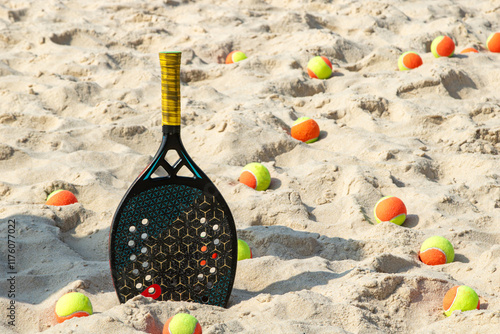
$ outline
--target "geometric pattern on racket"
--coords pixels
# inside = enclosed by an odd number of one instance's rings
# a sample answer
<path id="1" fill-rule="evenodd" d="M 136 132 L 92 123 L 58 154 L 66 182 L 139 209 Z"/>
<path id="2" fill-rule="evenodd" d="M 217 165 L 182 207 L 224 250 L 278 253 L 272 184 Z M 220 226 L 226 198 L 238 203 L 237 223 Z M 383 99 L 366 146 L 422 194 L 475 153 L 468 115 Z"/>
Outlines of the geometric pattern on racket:
<path id="1" fill-rule="evenodd" d="M 182 144 L 180 134 L 180 52 L 161 52 L 160 57 L 162 85 L 162 118 L 163 136 L 161 145 L 153 160 L 132 184 L 119 205 L 112 222 L 109 241 L 109 258 L 112 277 L 116 292 L 121 304 L 140 293 L 158 300 L 189 301 L 225 307 L 229 300 L 236 272 L 237 256 L 237 238 L 235 224 L 228 206 L 221 194 L 209 179 L 191 159 Z M 173 152 L 178 159 L 169 162 L 166 156 Z M 181 176 L 182 169 L 188 170 L 191 176 Z"/>

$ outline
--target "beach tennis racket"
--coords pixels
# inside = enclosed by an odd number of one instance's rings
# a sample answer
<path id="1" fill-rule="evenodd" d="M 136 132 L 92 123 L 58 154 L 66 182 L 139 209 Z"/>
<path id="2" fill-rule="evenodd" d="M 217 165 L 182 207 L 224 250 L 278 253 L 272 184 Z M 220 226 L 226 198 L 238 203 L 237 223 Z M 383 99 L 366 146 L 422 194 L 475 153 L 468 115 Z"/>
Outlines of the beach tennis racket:
<path id="1" fill-rule="evenodd" d="M 228 206 L 216 187 L 187 154 L 180 137 L 180 52 L 161 52 L 160 56 L 162 104 L 162 121 L 163 137 L 160 147 L 153 160 L 132 184 L 122 200 L 114 216 L 110 232 L 109 257 L 113 283 L 121 304 L 139 294 L 159 300 L 188 301 L 225 307 L 228 303 L 235 277 L 237 261 L 237 236 L 233 218 Z M 173 161 L 170 156 L 176 157 Z"/>

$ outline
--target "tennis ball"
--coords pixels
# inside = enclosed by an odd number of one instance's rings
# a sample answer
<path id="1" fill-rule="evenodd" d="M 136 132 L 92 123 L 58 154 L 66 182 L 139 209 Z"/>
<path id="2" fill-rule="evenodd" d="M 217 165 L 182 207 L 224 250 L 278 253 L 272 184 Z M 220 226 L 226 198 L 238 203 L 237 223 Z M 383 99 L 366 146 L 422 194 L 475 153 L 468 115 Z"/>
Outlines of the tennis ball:
<path id="1" fill-rule="evenodd" d="M 374 215 L 377 223 L 386 222 L 391 222 L 398 225 L 402 225 L 406 218 L 407 210 L 405 205 L 402 200 L 396 197 L 392 196 L 386 196 L 379 200 L 376 204 L 374 208 Z"/>
<path id="2" fill-rule="evenodd" d="M 317 141 L 320 133 L 320 128 L 316 121 L 307 117 L 299 117 L 293 124 L 291 130 L 291 136 L 296 139 L 309 144 L 310 143 Z"/>
<path id="3" fill-rule="evenodd" d="M 405 52 L 399 57 L 398 64 L 399 70 L 402 71 L 414 69 L 422 65 L 423 63 L 422 59 L 417 53 L 413 52 Z"/>
<path id="4" fill-rule="evenodd" d="M 238 261 L 242 260 L 249 259 L 253 258 L 252 252 L 249 246 L 244 240 L 238 239 Z"/>
<path id="5" fill-rule="evenodd" d="M 490 35 L 486 42 L 488 50 L 491 52 L 500 53 L 500 32 L 495 32 Z"/>
<path id="6" fill-rule="evenodd" d="M 449 290 L 445 295 L 443 302 L 443 307 L 445 316 L 450 316 L 454 310 L 467 311 L 481 308 L 479 298 L 476 292 L 471 288 L 467 286 L 463 285 L 461 286 L 455 286 Z"/>
<path id="7" fill-rule="evenodd" d="M 422 245 L 419 253 L 419 257 L 422 262 L 428 265 L 438 265 L 453 262 L 454 258 L 454 249 L 451 243 L 446 238 L 439 236 L 434 236 L 425 240 Z"/>
<path id="8" fill-rule="evenodd" d="M 433 41 L 431 45 L 431 51 L 436 58 L 443 57 L 449 57 L 453 56 L 455 48 L 455 44 L 451 38 L 447 36 L 437 36 Z"/>
<path id="9" fill-rule="evenodd" d="M 74 194 L 69 191 L 60 189 L 60 190 L 53 191 L 47 198 L 46 205 L 59 206 L 63 206 L 71 204 L 77 203 L 78 201 Z"/>
<path id="10" fill-rule="evenodd" d="M 58 323 L 61 323 L 65 321 L 74 317 L 82 317 L 92 315 L 93 311 L 91 303 L 89 298 L 83 294 L 78 292 L 71 292 L 62 296 L 57 302 L 55 308 L 55 312 Z"/>
<path id="11" fill-rule="evenodd" d="M 247 59 L 247 56 L 242 51 L 236 50 L 238 51 L 233 51 L 227 55 L 226 60 L 226 64 L 230 64 L 238 62 L 242 60 Z"/>
<path id="12" fill-rule="evenodd" d="M 460 52 L 461 54 L 470 53 L 478 53 L 480 52 L 476 49 L 471 47 L 472 48 L 467 48 L 463 50 Z"/>
<path id="13" fill-rule="evenodd" d="M 168 319 L 163 328 L 163 334 L 202 334 L 202 330 L 201 326 L 198 321 L 195 317 L 189 314 L 183 313 L 179 313 L 174 316 Z"/>
<path id="14" fill-rule="evenodd" d="M 271 182 L 271 177 L 269 172 L 267 168 L 263 165 L 256 162 L 245 165 L 240 175 L 239 181 L 244 184 L 254 189 L 259 191 L 263 191 L 267 189 Z"/>
<path id="15" fill-rule="evenodd" d="M 311 59 L 310 59 L 307 65 L 307 69 L 308 73 L 311 78 L 323 79 L 327 79 L 331 76 L 332 72 L 332 65 L 330 61 L 326 57 L 322 56 L 317 56 Z"/>

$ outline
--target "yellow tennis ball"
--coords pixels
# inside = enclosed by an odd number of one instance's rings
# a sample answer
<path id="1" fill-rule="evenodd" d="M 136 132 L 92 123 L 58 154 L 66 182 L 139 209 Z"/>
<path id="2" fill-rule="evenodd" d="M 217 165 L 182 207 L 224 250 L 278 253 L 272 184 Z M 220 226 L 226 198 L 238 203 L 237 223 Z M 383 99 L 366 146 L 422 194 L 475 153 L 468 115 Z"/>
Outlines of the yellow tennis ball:
<path id="1" fill-rule="evenodd" d="M 398 67 L 400 71 L 402 71 L 414 69 L 422 65 L 423 63 L 422 59 L 417 53 L 413 52 L 406 52 L 402 54 L 398 60 Z"/>
<path id="2" fill-rule="evenodd" d="M 402 225 L 405 221 L 407 212 L 406 207 L 402 200 L 396 197 L 392 196 L 386 196 L 379 200 L 376 204 L 374 208 L 374 216 L 377 223 L 386 222 L 391 222 L 398 225 Z"/>
<path id="3" fill-rule="evenodd" d="M 471 288 L 467 286 L 463 285 L 461 286 L 456 286 L 450 289 L 446 294 L 443 300 L 443 306 L 444 312 L 446 316 L 450 316 L 454 310 L 467 311 L 481 308 L 479 298 L 476 292 Z"/>
<path id="4" fill-rule="evenodd" d="M 168 319 L 163 328 L 163 334 L 202 334 L 202 330 L 201 326 L 198 321 L 195 317 L 189 314 L 185 313 L 179 313 L 174 316 Z"/>
<path id="5" fill-rule="evenodd" d="M 443 57 L 449 57 L 453 56 L 455 48 L 455 44 L 451 38 L 447 36 L 437 36 L 433 41 L 431 45 L 431 51 L 436 58 Z"/>
<path id="6" fill-rule="evenodd" d="M 308 73 L 311 78 L 323 79 L 327 79 L 331 76 L 332 72 L 332 65 L 330 61 L 325 57 L 321 56 L 317 56 L 311 59 L 310 59 L 307 65 L 307 69 Z"/>
<path id="7" fill-rule="evenodd" d="M 492 33 L 487 40 L 486 44 L 489 51 L 491 52 L 500 53 L 500 32 L 494 32 L 496 33 Z"/>
<path id="8" fill-rule="evenodd" d="M 92 315 L 93 311 L 91 303 L 89 298 L 83 294 L 78 292 L 71 292 L 62 296 L 57 302 L 55 308 L 55 312 L 58 323 L 61 323 L 65 321 L 74 317 L 82 317 Z"/>
<path id="9" fill-rule="evenodd" d="M 235 51 L 233 51 L 227 55 L 226 60 L 226 64 L 230 64 L 238 62 L 247 58 L 246 54 L 241 51 L 237 50 Z"/>
<path id="10" fill-rule="evenodd" d="M 263 165 L 254 161 L 253 163 L 247 164 L 243 169 L 240 175 L 239 181 L 244 184 L 256 190 L 261 191 L 267 190 L 271 182 L 271 177 L 269 172 L 267 168 Z"/>
<path id="11" fill-rule="evenodd" d="M 248 259 L 254 258 L 251 250 L 249 246 L 244 240 L 238 239 L 238 261 Z"/>
<path id="12" fill-rule="evenodd" d="M 428 265 L 438 265 L 453 262 L 454 258 L 454 249 L 452 244 L 446 238 L 439 236 L 432 236 L 424 241 L 422 245 L 419 253 L 419 257 L 422 262 Z"/>

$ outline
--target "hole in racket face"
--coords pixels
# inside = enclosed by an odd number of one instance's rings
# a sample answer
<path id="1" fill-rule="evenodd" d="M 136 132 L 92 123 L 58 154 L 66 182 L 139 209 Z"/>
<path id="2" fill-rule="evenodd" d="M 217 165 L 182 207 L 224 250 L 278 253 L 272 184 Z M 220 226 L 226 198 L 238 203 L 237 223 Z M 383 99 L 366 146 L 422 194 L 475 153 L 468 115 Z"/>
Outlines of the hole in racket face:
<path id="1" fill-rule="evenodd" d="M 135 246 L 135 242 L 133 240 L 129 240 L 128 245 L 130 247 L 134 247 Z"/>
<path id="2" fill-rule="evenodd" d="M 201 238 L 206 238 L 207 237 L 207 233 L 205 232 L 201 232 L 200 235 Z"/>
<path id="3" fill-rule="evenodd" d="M 129 231 L 132 233 L 136 232 L 136 227 L 134 226 L 130 226 Z"/>
<path id="4" fill-rule="evenodd" d="M 141 289 L 142 288 L 142 284 L 141 283 L 137 283 L 136 285 L 136 289 Z"/>
<path id="5" fill-rule="evenodd" d="M 210 273 L 213 274 L 216 272 L 216 268 L 212 267 L 210 270 Z"/>
<path id="6" fill-rule="evenodd" d="M 146 240 L 148 236 L 147 233 L 142 233 L 141 235 L 141 239 Z"/>
<path id="7" fill-rule="evenodd" d="M 133 263 L 134 262 L 137 260 L 137 256 L 134 254 L 133 253 L 130 257 L 130 259 Z"/>
<path id="8" fill-rule="evenodd" d="M 150 295 L 154 295 L 156 291 L 154 287 L 149 287 L 148 290 L 147 290 Z"/>
<path id="9" fill-rule="evenodd" d="M 145 247 L 141 248 L 141 252 L 142 254 L 146 254 L 147 253 L 147 249 L 148 248 Z"/>
<path id="10" fill-rule="evenodd" d="M 145 280 L 147 281 L 151 281 L 152 277 L 151 275 L 146 275 Z"/>
<path id="11" fill-rule="evenodd" d="M 205 224 L 206 222 L 206 218 L 204 217 L 203 216 L 200 220 L 201 225 L 202 224 Z"/>
<path id="12" fill-rule="evenodd" d="M 145 219 L 142 219 L 141 223 L 143 226 L 147 226 L 149 223 L 148 219 L 144 218 Z"/>
<path id="13" fill-rule="evenodd" d="M 202 296 L 202 298 L 201 298 L 203 303 L 208 303 L 209 299 L 209 297 L 207 296 Z"/>
<path id="14" fill-rule="evenodd" d="M 219 245 L 220 241 L 219 239 L 216 239 L 212 242 L 216 245 Z"/>
<path id="15" fill-rule="evenodd" d="M 219 229 L 219 225 L 215 224 L 213 227 L 213 230 L 216 231 Z"/>

